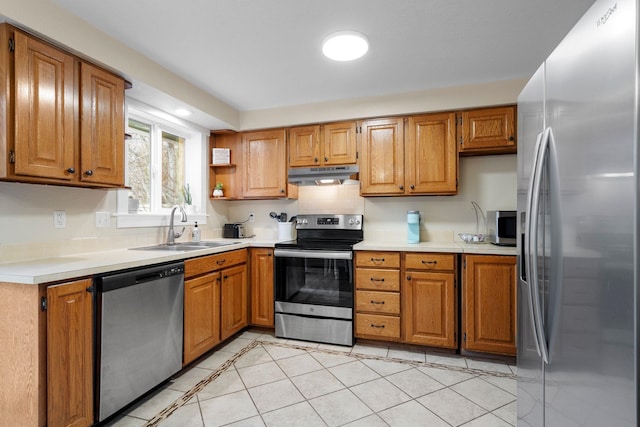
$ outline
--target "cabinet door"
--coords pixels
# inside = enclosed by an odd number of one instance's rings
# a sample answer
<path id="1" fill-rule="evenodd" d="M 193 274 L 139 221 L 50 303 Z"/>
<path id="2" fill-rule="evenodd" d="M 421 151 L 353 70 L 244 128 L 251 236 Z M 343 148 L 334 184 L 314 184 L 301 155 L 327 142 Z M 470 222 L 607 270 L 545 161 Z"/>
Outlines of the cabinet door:
<path id="1" fill-rule="evenodd" d="M 332 123 L 323 125 L 322 134 L 322 159 L 325 165 L 355 164 L 357 160 L 356 122 L 340 122 L 338 123 Z"/>
<path id="2" fill-rule="evenodd" d="M 455 278 L 454 273 L 437 273 L 415 272 L 411 271 L 406 273 L 402 289 L 402 308 L 403 338 L 404 342 L 447 348 L 457 348 L 456 333 L 456 315 Z"/>
<path id="3" fill-rule="evenodd" d="M 57 49 L 33 39 L 19 31 L 15 31 L 15 154 L 15 175 L 21 175 L 70 181 L 76 177 L 74 153 L 75 105 L 74 58 Z"/>
<path id="4" fill-rule="evenodd" d="M 87 426 L 93 423 L 93 339 L 92 294 L 86 290 L 92 285 L 91 279 L 87 279 L 47 288 L 47 390 L 48 426 Z"/>
<path id="5" fill-rule="evenodd" d="M 274 266 L 273 249 L 266 248 L 251 249 L 251 272 L 250 276 L 251 284 L 251 324 L 261 326 L 270 327 L 274 327 Z"/>
<path id="6" fill-rule="evenodd" d="M 408 194 L 455 194 L 457 190 L 458 162 L 457 149 L 455 139 L 455 113 L 443 113 L 409 117 L 407 134 L 405 182 Z"/>
<path id="7" fill-rule="evenodd" d="M 472 154 L 515 153 L 517 148 L 516 144 L 515 107 L 511 106 L 509 107 L 480 109 L 476 110 L 464 111 L 461 114 L 462 123 L 461 127 L 460 144 L 460 154 Z"/>
<path id="8" fill-rule="evenodd" d="M 243 328 L 248 325 L 248 310 L 247 269 L 246 264 L 235 266 L 221 271 L 222 280 L 221 289 L 221 339 L 223 340 L 229 337 Z"/>
<path id="9" fill-rule="evenodd" d="M 361 189 L 361 195 L 383 195 L 404 194 L 404 127 L 402 118 L 367 120 L 362 123 L 362 132 L 361 136 L 362 152 L 360 173 Z"/>
<path id="10" fill-rule="evenodd" d="M 516 354 L 516 256 L 493 256 L 465 255 L 465 265 L 463 273 L 463 306 L 462 317 L 464 338 L 462 347 L 467 350 L 512 355 Z"/>
<path id="11" fill-rule="evenodd" d="M 97 183 L 120 186 L 124 186 L 124 80 L 112 74 L 86 63 L 81 63 L 81 83 L 80 87 L 81 113 L 81 146 L 80 179 L 85 182 Z"/>
<path id="12" fill-rule="evenodd" d="M 316 166 L 321 163 L 320 152 L 320 126 L 310 126 L 298 127 L 289 129 L 289 166 L 293 167 L 306 166 Z"/>
<path id="13" fill-rule="evenodd" d="M 268 131 L 251 132 L 243 134 L 243 142 L 245 153 L 245 161 L 243 191 L 243 198 L 277 198 L 286 197 L 287 172 L 286 167 L 286 139 L 284 130 L 272 130 Z"/>
<path id="14" fill-rule="evenodd" d="M 185 281 L 184 286 L 184 350 L 183 365 L 186 365 L 209 350 L 220 341 L 220 285 L 221 277 L 220 273 L 216 272 Z"/>

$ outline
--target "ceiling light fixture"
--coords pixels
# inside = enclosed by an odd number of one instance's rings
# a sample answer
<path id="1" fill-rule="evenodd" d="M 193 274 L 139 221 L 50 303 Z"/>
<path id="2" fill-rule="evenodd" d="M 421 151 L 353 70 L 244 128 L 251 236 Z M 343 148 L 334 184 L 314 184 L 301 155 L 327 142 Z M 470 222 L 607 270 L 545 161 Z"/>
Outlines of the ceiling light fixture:
<path id="1" fill-rule="evenodd" d="M 322 48 L 324 55 L 333 60 L 340 61 L 349 61 L 357 59 L 363 56 L 368 50 L 368 40 L 363 34 L 353 31 L 339 31 L 328 36 L 324 39 Z"/>
<path id="2" fill-rule="evenodd" d="M 192 114 L 191 111 L 188 110 L 184 108 L 179 108 L 175 110 L 175 114 L 182 117 L 186 117 L 191 115 Z"/>

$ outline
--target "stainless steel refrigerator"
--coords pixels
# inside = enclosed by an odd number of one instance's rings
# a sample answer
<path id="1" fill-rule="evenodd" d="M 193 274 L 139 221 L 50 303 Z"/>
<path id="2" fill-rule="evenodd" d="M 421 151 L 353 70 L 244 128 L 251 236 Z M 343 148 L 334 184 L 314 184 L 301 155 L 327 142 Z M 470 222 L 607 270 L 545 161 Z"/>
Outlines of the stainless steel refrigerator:
<path id="1" fill-rule="evenodd" d="M 613 427 L 638 425 L 638 292 L 637 288 L 638 208 L 638 4 L 632 0 L 596 1 L 537 71 L 518 98 L 518 249 L 518 426 L 575 427 Z"/>

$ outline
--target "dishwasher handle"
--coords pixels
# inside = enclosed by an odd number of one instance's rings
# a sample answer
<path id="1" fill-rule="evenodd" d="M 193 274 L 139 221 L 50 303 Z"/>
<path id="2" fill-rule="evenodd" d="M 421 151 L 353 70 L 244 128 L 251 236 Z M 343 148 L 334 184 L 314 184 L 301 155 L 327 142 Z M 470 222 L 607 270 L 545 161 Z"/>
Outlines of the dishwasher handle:
<path id="1" fill-rule="evenodd" d="M 158 280 L 173 276 L 184 275 L 184 263 L 175 263 L 150 267 L 115 273 L 97 277 L 96 280 L 100 292 L 107 292 L 126 287 Z"/>

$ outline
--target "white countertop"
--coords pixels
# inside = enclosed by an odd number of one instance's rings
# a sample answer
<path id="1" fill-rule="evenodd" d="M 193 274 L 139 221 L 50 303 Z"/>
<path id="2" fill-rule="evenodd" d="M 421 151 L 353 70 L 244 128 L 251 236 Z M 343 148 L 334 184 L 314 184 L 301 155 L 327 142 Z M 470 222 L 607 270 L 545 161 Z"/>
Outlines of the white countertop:
<path id="1" fill-rule="evenodd" d="M 38 259 L 0 264 L 0 282 L 27 284 L 37 284 L 55 282 L 121 270 L 174 261 L 249 247 L 273 247 L 277 241 L 273 240 L 252 239 L 234 240 L 232 245 L 188 251 L 153 251 L 122 249 Z M 354 246 L 354 250 L 400 251 L 413 252 L 438 252 L 484 254 L 499 255 L 517 255 L 517 248 L 507 247 L 501 247 L 489 244 L 478 244 L 427 242 L 412 244 L 397 242 L 364 241 Z"/>

